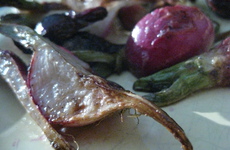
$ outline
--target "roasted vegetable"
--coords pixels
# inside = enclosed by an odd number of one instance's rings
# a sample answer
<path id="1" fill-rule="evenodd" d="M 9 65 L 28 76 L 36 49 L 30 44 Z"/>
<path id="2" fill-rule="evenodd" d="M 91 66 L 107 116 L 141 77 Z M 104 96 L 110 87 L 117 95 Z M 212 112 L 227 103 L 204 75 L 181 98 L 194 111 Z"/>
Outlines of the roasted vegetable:
<path id="1" fill-rule="evenodd" d="M 52 2 L 48 2 L 40 3 L 35 1 L 19 0 L 0 0 L 0 6 L 11 6 L 15 7 L 19 9 L 33 11 L 33 12 L 37 12 L 41 13 L 48 12 L 52 10 L 58 10 L 69 9 L 69 7 L 61 3 Z"/>
<path id="2" fill-rule="evenodd" d="M 149 92 L 153 92 L 154 93 L 144 96 L 144 97 L 153 102 L 159 106 L 166 106 L 172 104 L 181 100 L 194 92 L 209 88 L 218 87 L 224 87 L 230 85 L 230 44 L 230 37 L 228 37 L 219 45 L 213 49 L 198 56 L 192 58 L 188 60 L 166 69 L 158 72 L 152 75 L 140 79 L 135 82 L 133 88 L 137 90 Z"/>
<path id="3" fill-rule="evenodd" d="M 121 8 L 118 12 L 118 17 L 122 25 L 126 30 L 130 30 L 131 31 L 138 21 L 148 13 L 147 9 L 142 6 L 143 5 L 136 4 L 135 5 L 127 6 Z"/>
<path id="4" fill-rule="evenodd" d="M 188 1 L 186 0 L 124 0 L 126 1 L 120 0 L 86 0 L 80 0 L 82 1 L 76 0 L 62 0 L 62 3 L 65 4 L 73 9 L 78 10 L 82 10 L 87 9 L 92 7 L 101 6 L 105 7 L 108 6 L 112 5 L 112 3 L 121 2 L 126 4 L 126 6 L 130 5 L 131 4 L 151 5 L 155 5 L 153 7 L 157 6 L 158 7 L 162 7 L 166 5 L 174 5 L 184 3 Z M 194 2 L 196 0 L 189 0 Z"/>
<path id="5" fill-rule="evenodd" d="M 64 13 L 57 13 L 47 16 L 42 19 L 44 12 L 39 13 L 29 12 L 22 12 L 19 14 L 10 14 L 1 17 L 1 22 L 19 24 L 28 26 L 32 28 L 37 24 L 35 30 L 39 33 L 45 37 L 58 44 L 72 51 L 84 61 L 88 62 L 93 69 L 96 74 L 103 77 L 107 77 L 113 73 L 117 73 L 120 72 L 122 67 L 117 65 L 122 63 L 118 62 L 120 55 L 120 51 L 124 45 L 114 44 L 109 42 L 102 38 L 92 34 L 85 32 L 79 32 L 79 30 L 91 24 L 104 19 L 107 15 L 107 10 L 103 7 L 98 7 L 85 10 L 81 12 L 76 12 L 72 10 Z M 22 46 L 18 42 L 14 41 L 14 44 L 26 54 L 31 54 L 32 51 Z M 4 4 L 13 5 L 17 4 L 13 4 L 9 1 L 9 2 Z M 89 57 L 85 56 L 91 52 Z M 35 5 L 41 5 L 36 3 L 35 3 Z M 25 5 L 23 3 L 19 5 Z M 84 52 L 81 50 L 86 50 Z"/>
<path id="6" fill-rule="evenodd" d="M 74 11 L 69 11 L 68 13 L 60 14 L 55 14 L 47 16 L 46 17 L 42 19 L 41 24 L 40 22 L 35 30 L 40 34 L 48 38 L 52 41 L 58 44 L 62 44 L 64 42 L 63 41 L 67 40 L 75 35 L 81 29 L 89 25 L 90 24 L 103 19 L 107 16 L 107 11 L 105 8 L 101 7 L 96 7 L 98 8 L 94 8 L 86 10 L 80 13 L 78 13 Z"/>
<path id="7" fill-rule="evenodd" d="M 123 55 L 124 57 L 123 51 L 124 45 L 122 44 L 114 44 L 102 38 L 92 34 L 85 32 L 78 32 L 74 37 L 68 40 L 63 42 L 62 46 L 67 49 L 71 51 L 71 52 L 82 60 L 90 64 L 90 66 L 94 72 L 96 74 L 102 77 L 107 77 L 113 73 L 119 73 L 125 68 Z"/>
<path id="8" fill-rule="evenodd" d="M 124 48 L 124 44 L 114 44 L 102 38 L 95 35 L 91 34 L 87 32 L 78 32 L 75 36 L 68 40 L 63 42 L 62 46 L 66 48 L 71 51 L 84 50 L 92 50 L 98 52 L 106 53 L 109 54 L 113 54 L 119 52 L 120 49 Z"/>
<path id="9" fill-rule="evenodd" d="M 28 27 L 34 28 L 37 23 L 38 22 L 39 22 L 42 17 L 43 14 L 39 14 L 29 13 L 28 12 L 26 13 L 12 14 L 8 14 L 0 17 L 1 22 L 7 23 L 11 23 L 23 25 L 30 26 Z"/>
<path id="10" fill-rule="evenodd" d="M 101 77 L 107 78 L 105 77 L 107 77 L 113 73 L 120 73 L 124 68 L 124 60 L 122 52 L 123 51 L 112 54 L 111 54 L 100 52 L 89 50 L 77 50 L 75 51 L 71 51 L 72 53 L 82 60 L 88 63 L 92 69 L 93 73 Z"/>
<path id="11" fill-rule="evenodd" d="M 90 73 L 88 66 L 83 62 L 67 51 L 54 44 L 38 35 L 30 29 L 24 26 L 18 26 L 7 24 L 0 24 L 0 33 L 1 33 L 30 48 L 34 51 L 31 62 L 27 82 L 34 101 L 45 118 L 51 123 L 67 126 L 80 126 L 90 124 L 103 118 L 116 111 L 127 108 L 134 108 L 140 113 L 151 117 L 163 125 L 180 141 L 184 150 L 193 150 L 192 146 L 181 127 L 161 109 L 156 106 L 145 99 L 130 92 L 125 90 L 118 85 L 114 83 L 101 78 Z"/>
<path id="12" fill-rule="evenodd" d="M 206 2 L 210 9 L 216 14 L 224 18 L 226 18 L 230 19 L 230 1 L 228 0 L 206 0 Z"/>
<path id="13" fill-rule="evenodd" d="M 187 6 L 178 5 L 174 6 L 170 6 L 158 9 L 150 13 L 140 20 L 134 28 L 130 36 L 126 45 L 125 55 L 129 67 L 131 72 L 138 77 L 146 76 L 165 68 L 187 59 L 193 56 L 201 53 L 209 49 L 214 39 L 214 32 L 213 25 L 209 18 L 197 8 Z"/>
<path id="14" fill-rule="evenodd" d="M 75 147 L 67 142 L 65 138 L 61 135 L 51 126 L 40 112 L 36 105 L 34 104 L 32 96 L 30 94 L 29 89 L 27 85 L 25 80 L 27 75 L 27 68 L 24 63 L 20 60 L 21 59 L 12 53 L 13 52 L 0 50 L 0 75 L 10 86 L 14 92 L 21 103 L 30 115 L 42 130 L 47 137 L 53 147 L 54 148 L 58 150 L 71 150 L 75 149 Z"/>

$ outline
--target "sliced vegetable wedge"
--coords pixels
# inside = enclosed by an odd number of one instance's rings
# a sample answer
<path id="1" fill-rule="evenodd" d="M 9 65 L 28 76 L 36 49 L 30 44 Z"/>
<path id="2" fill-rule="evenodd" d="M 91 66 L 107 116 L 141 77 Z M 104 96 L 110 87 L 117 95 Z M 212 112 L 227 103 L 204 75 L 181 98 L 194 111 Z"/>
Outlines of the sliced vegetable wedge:
<path id="1" fill-rule="evenodd" d="M 30 66 L 27 83 L 30 89 L 30 93 L 33 97 L 35 103 L 39 108 L 42 114 L 46 117 L 49 122 L 69 126 L 80 126 L 92 123 L 98 121 L 116 111 L 128 108 L 132 108 L 136 110 L 140 113 L 151 117 L 167 128 L 181 143 L 184 150 L 193 150 L 192 146 L 181 127 L 165 112 L 160 108 L 143 98 L 128 91 L 126 91 L 118 85 L 95 75 L 91 74 L 86 64 L 67 51 L 52 43 L 38 35 L 34 31 L 27 27 L 23 26 L 7 24 L 0 24 L 0 32 L 34 51 Z"/>

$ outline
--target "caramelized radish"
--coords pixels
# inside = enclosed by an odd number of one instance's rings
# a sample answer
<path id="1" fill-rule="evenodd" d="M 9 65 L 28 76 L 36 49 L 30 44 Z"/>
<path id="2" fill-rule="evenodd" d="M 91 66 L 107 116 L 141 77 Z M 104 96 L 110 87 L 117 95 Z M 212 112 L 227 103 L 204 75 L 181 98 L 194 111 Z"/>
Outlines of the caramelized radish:
<path id="1" fill-rule="evenodd" d="M 31 96 L 30 96 L 28 87 L 27 87 L 25 79 L 26 77 L 26 69 L 27 69 L 24 63 L 15 55 L 12 52 L 8 51 L 0 51 L 0 74 L 10 86 L 14 92 L 21 103 L 30 115 L 35 121 L 39 126 L 47 137 L 53 147 L 54 148 L 60 150 L 73 150 L 74 148 L 58 133 L 56 131 L 47 121 L 44 117 L 40 112 L 37 107 L 34 103 Z"/>
<path id="2" fill-rule="evenodd" d="M 184 150 L 193 150 L 192 146 L 181 127 L 165 112 L 161 109 L 143 98 L 125 90 L 116 84 L 108 81 L 92 74 L 78 63 L 80 61 L 70 53 L 41 37 L 25 26 L 20 26 L 5 24 L 0 24 L 0 32 L 12 38 L 27 47 L 30 47 L 34 52 L 32 59 L 28 77 L 28 83 L 31 94 L 42 113 L 47 119 L 51 123 L 59 124 L 67 126 L 81 126 L 95 122 L 103 118 L 116 111 L 128 108 L 132 108 L 144 115 L 150 116 L 168 129 L 181 143 Z"/>

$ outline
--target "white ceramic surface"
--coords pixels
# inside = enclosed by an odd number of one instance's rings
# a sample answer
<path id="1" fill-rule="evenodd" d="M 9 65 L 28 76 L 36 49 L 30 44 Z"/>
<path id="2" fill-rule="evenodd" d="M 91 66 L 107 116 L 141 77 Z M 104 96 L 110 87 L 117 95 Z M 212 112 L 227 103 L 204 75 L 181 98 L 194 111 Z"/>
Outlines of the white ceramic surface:
<path id="1" fill-rule="evenodd" d="M 194 150 L 230 150 L 230 88 L 218 88 L 210 90 L 196 93 L 190 96 L 181 102 L 171 106 L 162 108 L 173 118 L 177 121 L 184 130 L 186 134 L 194 146 Z M 141 150 L 180 150 L 180 144 L 167 130 L 152 119 L 143 115 L 138 119 L 126 113 L 122 122 L 119 114 L 115 114 L 107 119 L 104 120 L 98 124 L 72 129 L 81 150 Z M 49 143 L 38 126 L 35 123 L 26 112 L 4 81 L 0 77 L 0 150 L 51 150 Z M 116 75 L 108 78 L 118 83 L 127 89 L 132 90 L 132 83 L 136 80 L 129 72 L 125 72 L 118 76 Z M 0 49 L 5 49 L 12 50 L 24 58 L 27 58 L 21 54 L 13 44 L 11 40 L 0 35 Z M 221 30 L 230 30 L 230 21 L 221 20 Z M 219 19 L 214 16 L 212 18 L 219 21 Z M 1 8 L 0 12 L 4 12 Z"/>

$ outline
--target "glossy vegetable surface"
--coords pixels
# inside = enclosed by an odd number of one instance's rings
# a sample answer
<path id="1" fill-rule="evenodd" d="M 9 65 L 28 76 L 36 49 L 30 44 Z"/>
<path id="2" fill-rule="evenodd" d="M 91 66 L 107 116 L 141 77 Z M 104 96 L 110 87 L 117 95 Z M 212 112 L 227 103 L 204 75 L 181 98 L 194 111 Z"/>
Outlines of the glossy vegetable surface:
<path id="1" fill-rule="evenodd" d="M 78 31 L 83 28 L 93 23 L 104 19 L 107 15 L 107 10 L 103 7 L 98 7 L 94 8 L 88 9 L 82 12 L 78 13 L 74 11 L 70 11 L 65 13 L 59 14 L 54 14 L 47 16 L 42 19 L 41 23 L 38 24 L 36 29 L 35 29 L 37 32 L 45 37 L 49 38 L 49 39 L 57 44 L 61 44 L 64 42 L 63 41 L 67 40 L 77 34 Z"/>
<path id="2" fill-rule="evenodd" d="M 26 83 L 27 69 L 26 65 L 22 62 L 20 58 L 10 51 L 0 50 L 0 75 L 10 86 L 16 95 L 21 104 L 22 104 L 27 111 L 37 124 L 42 130 L 47 137 L 51 144 L 54 149 L 59 150 L 74 150 L 75 148 L 67 142 L 67 140 L 52 127 L 40 112 L 36 105 L 34 104 L 32 96 L 30 94 L 29 89 Z"/>
<path id="3" fill-rule="evenodd" d="M 224 87 L 230 85 L 230 78 L 229 80 L 230 74 L 230 37 L 228 37 L 219 45 L 210 51 L 200 55 L 178 64 L 169 68 L 167 68 L 154 74 L 147 77 L 141 78 L 134 83 L 134 89 L 148 92 L 152 92 L 154 93 L 144 96 L 149 100 L 155 103 L 159 106 L 166 106 L 172 104 L 181 100 L 191 94 L 195 92 L 209 88 L 218 87 Z"/>
<path id="4" fill-rule="evenodd" d="M 36 34 L 34 31 L 27 27 L 8 24 L 0 24 L 0 32 L 5 35 L 6 35 L 25 46 L 30 48 L 34 51 L 31 62 L 27 81 L 30 91 L 30 93 L 33 97 L 34 102 L 47 120 L 51 123 L 67 126 L 83 126 L 100 120 L 116 111 L 128 108 L 132 108 L 143 114 L 151 117 L 167 128 L 181 143 L 184 150 L 193 150 L 192 146 L 181 127 L 165 112 L 161 109 L 140 96 L 134 94 L 128 91 L 125 91 L 121 86 L 92 74 L 89 70 L 88 66 L 83 62 L 67 51 Z"/>
<path id="5" fill-rule="evenodd" d="M 134 28 L 128 40 L 126 47 L 125 55 L 127 59 L 129 67 L 132 73 L 138 77 L 146 76 L 177 63 L 181 61 L 185 60 L 193 56 L 201 53 L 209 49 L 214 39 L 214 32 L 212 23 L 198 8 L 186 6 L 176 5 L 178 6 L 170 6 L 158 9 L 145 16 L 144 18 L 140 20 Z"/>

